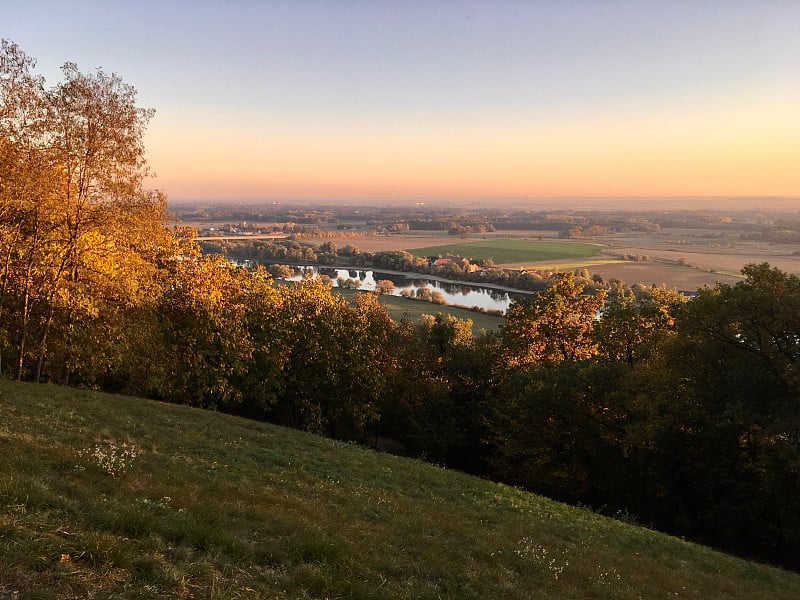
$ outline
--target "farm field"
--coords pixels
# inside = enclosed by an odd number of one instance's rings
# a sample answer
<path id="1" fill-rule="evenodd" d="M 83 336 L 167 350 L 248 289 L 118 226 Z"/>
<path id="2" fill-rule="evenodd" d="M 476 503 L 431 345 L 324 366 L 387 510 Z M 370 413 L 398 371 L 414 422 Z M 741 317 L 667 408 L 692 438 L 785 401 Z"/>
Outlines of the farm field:
<path id="1" fill-rule="evenodd" d="M 737 276 L 745 264 L 756 262 L 768 262 L 773 266 L 790 273 L 800 273 L 800 256 L 793 256 L 796 247 L 758 247 L 754 245 L 722 249 L 717 249 L 693 245 L 674 246 L 650 243 L 645 243 L 634 246 L 624 246 L 617 248 L 609 249 L 608 252 L 618 252 L 630 254 L 641 253 L 646 253 L 654 259 L 673 262 L 684 262 L 689 265 L 715 271 L 721 274 Z"/>
<path id="2" fill-rule="evenodd" d="M 713 286 L 718 282 L 732 285 L 741 280 L 741 277 L 715 273 L 666 261 L 635 262 L 629 261 L 620 261 L 612 263 L 587 267 L 591 273 L 599 275 L 605 280 L 618 279 L 630 285 L 635 284 L 663 286 L 674 288 L 684 292 L 693 292 L 700 288 L 707 286 Z"/>
<path id="3" fill-rule="evenodd" d="M 555 270 L 570 270 L 583 267 L 605 279 L 618 278 L 630 284 L 636 283 L 664 285 L 686 291 L 693 291 L 704 286 L 712 286 L 719 282 L 733 284 L 741 280 L 740 270 L 747 264 L 765 262 L 789 273 L 800 274 L 800 246 L 787 244 L 774 244 L 739 239 L 739 235 L 713 230 L 667 230 L 658 233 L 640 234 L 614 234 L 593 238 L 594 244 L 547 239 L 533 241 L 509 236 L 439 247 L 415 248 L 409 251 L 422 253 L 448 251 L 463 253 L 476 244 L 497 244 L 512 248 L 518 243 L 533 243 L 545 245 L 572 245 L 598 248 L 597 253 L 568 258 L 541 258 L 517 260 L 518 256 L 506 254 L 503 262 L 495 260 L 498 265 L 508 268 L 545 268 Z M 639 262 L 621 259 L 626 255 L 642 255 L 650 257 L 649 261 Z M 525 237 L 532 237 L 529 232 L 524 232 Z"/>
<path id="4" fill-rule="evenodd" d="M 505 486 L 410 459 L 380 454 L 370 449 L 208 411 L 126 397 L 40 384 L 0 382 L 0 500 L 0 598 L 190 598 L 531 599 L 664 599 L 668 598 L 786 600 L 800 597 L 800 575 L 736 558 L 698 545 Z"/>
<path id="5" fill-rule="evenodd" d="M 415 249 L 423 249 L 435 246 L 446 246 L 454 243 L 460 239 L 443 231 L 436 232 L 428 231 L 408 231 L 410 232 L 375 235 L 348 235 L 344 237 L 335 237 L 331 238 L 339 247 L 349 244 L 359 247 L 363 251 L 370 252 L 391 251 Z M 525 240 L 531 238 L 541 241 L 550 239 L 557 241 L 557 232 L 538 230 L 521 230 L 512 232 L 504 231 L 481 234 L 477 234 L 467 242 L 486 241 Z M 329 238 L 313 238 L 309 240 L 319 244 Z"/>
<path id="6" fill-rule="evenodd" d="M 628 283 L 657 284 L 689 291 L 721 282 L 731 284 L 741 280 L 740 271 L 744 265 L 754 262 L 765 262 L 786 272 L 800 275 L 800 246 L 745 240 L 738 233 L 715 229 L 664 229 L 659 232 L 611 234 L 592 238 L 591 242 L 558 240 L 556 232 L 539 230 L 521 231 L 501 231 L 475 235 L 470 239 L 456 241 L 455 237 L 444 232 L 414 231 L 384 235 L 355 235 L 331 239 L 338 245 L 352 244 L 367 252 L 403 250 L 422 256 L 452 253 L 477 258 L 492 258 L 497 266 L 515 269 L 530 268 L 557 270 L 571 270 L 583 268 L 606 279 L 618 278 Z M 622 259 L 626 255 L 645 255 L 650 261 L 640 262 Z M 327 238 L 308 239 L 319 244 Z"/>
<path id="7" fill-rule="evenodd" d="M 767 262 L 772 266 L 789 273 L 800 274 L 800 255 L 795 254 L 800 248 L 796 245 L 771 243 L 743 240 L 737 235 L 713 230 L 675 230 L 663 230 L 657 234 L 628 234 L 605 236 L 597 239 L 607 245 L 603 255 L 616 257 L 623 255 L 646 255 L 652 259 L 648 262 L 629 262 L 588 267 L 591 272 L 600 274 L 605 278 L 618 277 L 629 283 L 664 283 L 669 286 L 692 291 L 704 285 L 714 285 L 717 281 L 731 284 L 741 280 L 741 270 L 746 264 Z"/>
<path id="8" fill-rule="evenodd" d="M 467 241 L 439 246 L 416 248 L 407 250 L 416 256 L 434 256 L 451 254 L 477 260 L 491 259 L 498 265 L 504 265 L 512 263 L 535 263 L 541 261 L 563 260 L 580 261 L 597 256 L 601 253 L 602 246 L 594 243 L 534 240 L 514 238 L 502 238 L 500 239 Z"/>
<path id="9" fill-rule="evenodd" d="M 420 247 L 441 245 L 454 238 L 445 232 L 407 232 L 409 233 L 382 235 L 366 235 L 338 238 L 332 239 L 339 247 L 349 244 L 359 247 L 363 251 L 372 252 L 406 250 L 411 247 Z"/>

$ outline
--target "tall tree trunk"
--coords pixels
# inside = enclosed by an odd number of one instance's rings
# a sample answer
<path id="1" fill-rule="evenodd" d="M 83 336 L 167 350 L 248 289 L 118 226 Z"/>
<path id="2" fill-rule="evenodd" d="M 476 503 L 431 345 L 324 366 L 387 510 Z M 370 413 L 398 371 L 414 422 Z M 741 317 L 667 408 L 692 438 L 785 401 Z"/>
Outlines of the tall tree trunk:
<path id="1" fill-rule="evenodd" d="M 11 265 L 11 259 L 14 248 L 18 243 L 21 233 L 21 222 L 18 222 L 13 239 L 8 245 L 8 249 L 5 257 L 2 275 L 0 275 L 0 314 L 1 316 L 4 309 L 4 305 L 6 293 L 8 286 L 8 280 L 10 275 Z"/>
<path id="2" fill-rule="evenodd" d="M 0 276 L 0 328 L 3 328 L 6 318 L 7 311 L 5 306 L 7 289 L 8 289 L 11 270 L 11 259 L 14 249 L 17 245 L 21 234 L 21 220 L 16 227 L 13 238 L 8 244 L 8 248 L 5 256 L 2 274 Z M 0 374 L 3 374 L 3 348 L 0 346 Z"/>
<path id="3" fill-rule="evenodd" d="M 19 352 L 17 368 L 17 378 L 20 382 L 23 376 L 25 359 L 25 355 L 30 317 L 31 293 L 34 261 L 39 238 L 39 218 L 37 213 L 34 223 L 34 233 L 29 253 L 26 269 L 23 299 L 23 304 L 22 319 L 20 331 Z"/>
<path id="4" fill-rule="evenodd" d="M 47 352 L 48 336 L 51 325 L 54 317 L 55 307 L 51 300 L 49 304 L 48 315 L 40 342 L 39 353 L 36 372 L 36 381 L 41 383 L 42 377 L 44 363 Z"/>
<path id="5" fill-rule="evenodd" d="M 48 338 L 55 315 L 55 296 L 58 289 L 59 280 L 66 269 L 71 252 L 69 249 L 63 256 L 58 269 L 54 275 L 53 283 L 47 300 L 48 310 L 48 315 L 44 325 L 39 350 L 39 355 L 37 363 L 36 377 L 37 381 L 41 381 L 43 371 L 43 367 L 48 348 Z"/>

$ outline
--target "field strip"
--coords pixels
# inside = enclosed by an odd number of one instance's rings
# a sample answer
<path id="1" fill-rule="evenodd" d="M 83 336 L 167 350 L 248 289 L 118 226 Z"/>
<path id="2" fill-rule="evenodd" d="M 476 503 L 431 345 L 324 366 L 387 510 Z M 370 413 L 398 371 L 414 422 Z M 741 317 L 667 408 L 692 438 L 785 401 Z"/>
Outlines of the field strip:
<path id="1" fill-rule="evenodd" d="M 567 263 L 561 262 L 553 262 L 545 261 L 533 263 L 508 263 L 496 266 L 508 268 L 531 270 L 562 270 L 589 267 L 593 266 L 613 264 L 632 263 L 632 261 L 621 259 L 601 259 L 589 259 L 582 261 L 576 261 Z"/>
<path id="2" fill-rule="evenodd" d="M 520 264 L 530 264 L 534 262 L 592 260 L 600 255 L 604 246 L 594 243 L 553 240 L 544 241 L 521 239 L 498 239 L 492 240 L 467 241 L 438 246 L 408 249 L 407 251 L 416 256 L 459 256 L 475 260 L 491 260 L 497 265 Z"/>

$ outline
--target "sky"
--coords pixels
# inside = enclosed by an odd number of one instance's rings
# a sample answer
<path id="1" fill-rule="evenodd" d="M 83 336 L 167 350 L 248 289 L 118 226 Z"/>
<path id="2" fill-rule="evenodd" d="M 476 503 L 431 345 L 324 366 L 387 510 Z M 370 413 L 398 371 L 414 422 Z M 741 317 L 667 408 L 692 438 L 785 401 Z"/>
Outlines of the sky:
<path id="1" fill-rule="evenodd" d="M 36 1 L 0 0 L 0 37 L 11 40 L 38 61 L 37 70 L 53 85 L 60 80 L 60 65 L 70 60 L 87 72 L 100 66 L 137 88 L 140 105 L 157 110 L 145 138 L 154 183 L 174 200 L 326 200 L 371 202 L 437 199 L 495 201 L 550 198 L 599 198 L 800 197 L 800 0 L 663 0 L 460 1 L 456 0 L 307 0 L 277 1 L 243 0 Z"/>

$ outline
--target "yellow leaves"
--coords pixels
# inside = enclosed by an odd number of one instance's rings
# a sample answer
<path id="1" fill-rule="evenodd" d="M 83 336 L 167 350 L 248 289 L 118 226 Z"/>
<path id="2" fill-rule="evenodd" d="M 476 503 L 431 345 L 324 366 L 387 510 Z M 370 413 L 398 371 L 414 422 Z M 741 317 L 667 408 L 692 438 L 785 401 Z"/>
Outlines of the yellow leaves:
<path id="1" fill-rule="evenodd" d="M 135 90 L 116 76 L 98 71 L 83 75 L 73 64 L 64 69 L 64 82 L 48 89 L 32 71 L 36 63 L 15 46 L 3 43 L 0 51 L 0 254 L 3 266 L 0 312 L 21 311 L 9 318 L 11 339 L 18 340 L 18 376 L 23 377 L 28 359 L 39 370 L 49 364 L 47 355 L 58 356 L 51 368 L 58 378 L 78 351 L 74 347 L 73 325 L 85 318 L 113 321 L 122 309 L 142 306 L 169 286 L 160 269 L 177 256 L 200 257 L 190 232 L 171 232 L 167 227 L 166 199 L 161 192 L 145 190 L 144 129 L 152 113 L 137 107 Z M 206 293 L 202 281 L 191 289 L 211 305 L 220 305 L 230 289 L 218 286 Z"/>

